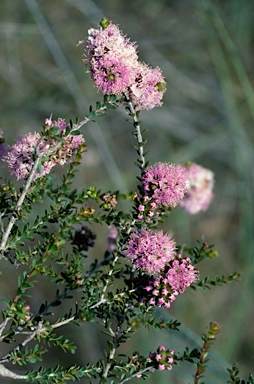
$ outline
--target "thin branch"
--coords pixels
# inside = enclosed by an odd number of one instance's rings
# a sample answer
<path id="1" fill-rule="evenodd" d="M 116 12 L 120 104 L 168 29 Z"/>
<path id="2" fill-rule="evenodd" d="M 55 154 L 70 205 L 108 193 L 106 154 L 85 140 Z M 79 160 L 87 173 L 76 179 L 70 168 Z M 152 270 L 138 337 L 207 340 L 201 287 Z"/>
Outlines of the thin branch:
<path id="1" fill-rule="evenodd" d="M 4 320 L 3 322 L 0 326 L 0 341 L 2 341 L 2 337 L 1 339 L 2 333 L 3 333 L 5 328 L 10 320 L 11 320 L 10 318 L 6 318 L 5 322 Z"/>
<path id="2" fill-rule="evenodd" d="M 3 235 L 4 231 L 4 227 L 2 218 L 4 217 L 4 213 L 0 213 L 0 230 Z"/>
<path id="3" fill-rule="evenodd" d="M 39 322 L 39 323 L 33 332 L 31 332 L 27 338 L 10 352 L 9 353 L 5 355 L 0 359 L 1 363 L 6 362 L 8 362 L 11 355 L 11 354 L 20 350 L 25 346 L 31 341 L 33 340 L 35 336 L 43 331 L 43 322 Z"/>
<path id="4" fill-rule="evenodd" d="M 132 102 L 127 94 L 125 94 L 125 96 L 127 103 L 128 108 L 130 112 L 131 113 L 129 113 L 133 120 L 134 126 L 136 130 L 135 135 L 137 139 L 139 147 L 139 159 L 141 171 L 141 176 L 144 172 L 146 163 L 144 153 L 144 144 L 141 131 L 141 124 L 139 120 L 137 112 L 134 107 Z"/>
<path id="5" fill-rule="evenodd" d="M 57 323 L 51 325 L 52 328 L 55 329 L 65 325 L 76 319 L 76 315 L 74 315 L 69 318 Z"/>
<path id="6" fill-rule="evenodd" d="M 39 165 L 40 161 L 43 156 L 44 152 L 40 152 L 42 153 L 39 153 L 37 159 L 36 159 L 31 172 L 27 181 L 20 196 L 18 200 L 15 208 L 9 222 L 5 231 L 3 234 L 2 239 L 0 246 L 0 252 L 6 250 L 6 245 L 11 232 L 12 228 L 14 224 L 18 218 L 17 214 L 20 210 L 23 203 L 26 195 L 29 189 L 34 178 L 35 173 Z M 5 255 L 1 255 L 0 253 L 0 259 Z"/>
<path id="7" fill-rule="evenodd" d="M 19 380 L 25 380 L 29 377 L 26 375 L 19 375 L 11 371 L 4 366 L 5 365 L 0 364 L 0 376 L 5 377 L 6 377 Z"/>
<path id="8" fill-rule="evenodd" d="M 7 242 L 14 224 L 18 218 L 18 213 L 21 209 L 23 203 L 27 193 L 34 179 L 35 174 L 38 168 L 40 162 L 43 157 L 50 154 L 55 152 L 60 146 L 61 144 L 60 142 L 48 150 L 46 151 L 42 151 L 40 152 L 39 148 L 41 141 L 41 140 L 37 143 L 36 152 L 37 157 L 35 161 L 30 174 L 20 196 L 14 209 L 12 215 L 5 231 L 3 234 L 0 246 L 0 252 L 3 254 L 0 254 L 0 259 L 3 258 L 5 252 L 7 247 Z"/>
<path id="9" fill-rule="evenodd" d="M 122 384 L 132 379 L 137 377 L 137 375 L 141 375 L 143 373 L 147 371 L 151 371 L 152 369 L 152 367 L 147 367 L 139 371 L 134 373 L 128 377 L 127 377 L 122 380 L 121 380 L 117 383 L 115 384 Z"/>
<path id="10" fill-rule="evenodd" d="M 110 279 L 111 276 L 114 270 L 114 267 L 117 261 L 119 256 L 117 255 L 116 255 L 112 263 L 112 267 L 109 271 L 108 273 L 108 277 L 105 282 L 105 286 L 103 288 L 101 295 L 101 300 L 102 302 L 105 298 L 106 290 L 107 290 Z"/>
<path id="11" fill-rule="evenodd" d="M 115 333 L 111 328 L 109 330 L 112 335 L 113 339 L 113 348 L 111 349 L 108 357 L 106 366 L 102 375 L 103 378 L 107 378 L 109 371 L 112 365 L 111 360 L 113 360 L 118 346 L 119 346 L 118 341 L 121 335 L 121 326 L 119 325 L 118 324 L 117 329 Z"/>

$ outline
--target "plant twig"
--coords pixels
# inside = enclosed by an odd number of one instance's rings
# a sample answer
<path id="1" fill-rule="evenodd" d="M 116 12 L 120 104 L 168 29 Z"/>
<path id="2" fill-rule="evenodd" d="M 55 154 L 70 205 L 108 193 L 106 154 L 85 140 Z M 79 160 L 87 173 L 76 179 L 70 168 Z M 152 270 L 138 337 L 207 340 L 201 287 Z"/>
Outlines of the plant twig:
<path id="1" fill-rule="evenodd" d="M 25 380 L 29 377 L 26 375 L 19 375 L 11 371 L 4 366 L 5 365 L 0 364 L 0 376 L 2 377 L 6 377 L 18 380 Z"/>
<path id="2" fill-rule="evenodd" d="M 141 128 L 141 124 L 138 117 L 138 114 L 134 107 L 132 102 L 127 94 L 125 94 L 125 96 L 127 103 L 127 108 L 129 109 L 128 114 L 132 117 L 135 129 L 136 129 L 135 135 L 137 139 L 139 148 L 138 152 L 139 156 L 139 160 L 141 172 L 141 176 L 144 172 L 146 164 L 144 152 L 144 142 L 142 137 Z"/>
<path id="3" fill-rule="evenodd" d="M 27 338 L 16 347 L 10 352 L 9 353 L 5 355 L 0 359 L 1 363 L 6 362 L 8 362 L 11 355 L 11 353 L 15 352 L 20 350 L 31 341 L 33 340 L 35 336 L 43 331 L 43 322 L 39 322 L 39 323 L 33 332 L 30 333 Z"/>

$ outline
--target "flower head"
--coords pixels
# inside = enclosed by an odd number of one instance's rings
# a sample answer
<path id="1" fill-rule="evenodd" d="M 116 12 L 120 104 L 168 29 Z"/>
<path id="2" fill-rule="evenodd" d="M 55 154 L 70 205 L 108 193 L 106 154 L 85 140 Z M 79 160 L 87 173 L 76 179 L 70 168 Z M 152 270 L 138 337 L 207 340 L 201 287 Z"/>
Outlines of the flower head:
<path id="1" fill-rule="evenodd" d="M 156 352 L 150 352 L 149 355 L 149 361 L 156 369 L 161 370 L 171 370 L 174 362 L 174 350 L 170 349 L 166 349 L 164 346 L 162 350 L 160 346 Z"/>
<path id="2" fill-rule="evenodd" d="M 44 139 L 39 133 L 35 132 L 33 133 L 29 133 L 18 138 L 15 142 L 9 149 L 5 156 L 3 156 L 3 160 L 8 164 L 12 175 L 16 175 L 17 179 L 24 179 L 28 177 L 31 171 L 38 153 L 43 153 L 46 155 L 42 157 L 40 170 L 38 169 L 35 174 L 34 180 L 50 173 L 51 169 L 57 164 L 63 165 L 69 158 L 73 156 L 77 148 L 84 144 L 84 139 L 82 135 L 72 135 L 71 132 L 67 136 L 63 136 L 63 140 L 56 146 L 57 143 L 56 138 Z M 49 130 L 55 127 L 59 127 L 62 133 L 65 133 L 67 125 L 63 119 L 59 119 L 56 121 L 52 122 L 51 119 L 46 119 Z"/>
<path id="3" fill-rule="evenodd" d="M 51 158 L 52 161 L 54 159 L 55 163 L 62 165 L 64 165 L 75 153 L 76 149 L 85 144 L 85 142 L 84 138 L 82 134 L 78 135 L 72 135 L 70 130 L 70 132 L 68 135 L 63 137 L 63 141 L 60 147 L 57 151 Z M 63 118 L 57 118 L 59 119 L 53 122 L 52 123 L 52 128 L 55 127 L 59 127 L 62 133 L 64 134 L 68 125 Z"/>
<path id="4" fill-rule="evenodd" d="M 134 82 L 139 64 L 135 44 L 130 42 L 122 33 L 116 25 L 109 23 L 106 28 L 92 29 L 89 30 L 88 45 L 87 43 L 88 53 L 87 60 L 89 64 L 92 77 L 99 90 L 105 94 L 120 94 L 127 91 L 128 87 Z"/>
<path id="5" fill-rule="evenodd" d="M 184 198 L 180 203 L 180 206 L 190 214 L 195 214 L 202 210 L 205 211 L 208 207 L 213 197 L 214 175 L 212 171 L 193 163 L 188 167 L 186 167 L 188 180 L 189 180 L 189 186 L 186 194 Z"/>
<path id="6" fill-rule="evenodd" d="M 169 308 L 172 302 L 175 301 L 178 295 L 184 293 L 187 288 L 197 279 L 197 272 L 194 268 L 189 258 L 182 258 L 180 254 L 175 259 L 169 262 L 164 270 L 156 277 L 148 278 L 150 277 L 143 277 L 142 284 L 143 286 L 139 285 L 138 279 L 135 283 L 139 291 L 140 299 L 147 302 L 151 305 L 160 307 L 164 306 L 167 308 Z"/>
<path id="7" fill-rule="evenodd" d="M 144 190 L 157 206 L 168 206 L 175 207 L 182 200 L 187 189 L 187 173 L 185 167 L 179 165 L 175 165 L 167 163 L 157 163 L 149 168 L 148 167 L 142 178 L 142 182 Z"/>
<path id="8" fill-rule="evenodd" d="M 129 240 L 127 245 L 126 256 L 128 256 L 137 268 L 147 272 L 150 274 L 157 273 L 164 269 L 165 265 L 174 259 L 175 249 L 175 243 L 169 235 L 165 234 L 161 231 L 147 230 L 141 229 L 140 231 L 132 233 Z"/>
<path id="9" fill-rule="evenodd" d="M 150 110 L 157 106 L 162 106 L 162 98 L 166 90 L 166 83 L 161 71 L 158 67 L 152 69 L 147 65 L 143 63 L 140 63 L 135 81 L 130 88 L 130 97 L 134 105 L 137 110 Z"/>
<path id="10" fill-rule="evenodd" d="M 118 26 L 106 20 L 106 22 L 102 22 L 100 28 L 96 29 L 91 29 L 88 31 L 87 48 L 87 53 L 85 61 L 89 66 L 91 76 L 99 90 L 105 94 L 128 95 L 128 97 L 133 104 L 136 110 L 149 110 L 162 104 L 162 98 L 166 90 L 166 82 L 159 68 L 151 68 L 146 64 L 139 61 L 135 43 L 131 42 L 122 32 Z"/>
<path id="11" fill-rule="evenodd" d="M 4 157 L 3 156 L 3 160 L 7 163 L 11 171 L 11 174 L 16 176 L 18 180 L 19 179 L 23 179 L 27 177 L 31 171 L 34 163 L 36 152 L 36 148 L 38 144 L 39 144 L 39 150 L 44 150 L 48 149 L 48 144 L 43 141 L 40 144 L 39 143 L 40 138 L 39 133 L 29 133 L 23 136 L 17 138 L 15 142 Z M 47 162 L 43 164 L 41 172 L 37 171 L 35 175 L 35 179 L 43 176 L 47 173 L 49 173 L 54 164 L 51 162 Z"/>

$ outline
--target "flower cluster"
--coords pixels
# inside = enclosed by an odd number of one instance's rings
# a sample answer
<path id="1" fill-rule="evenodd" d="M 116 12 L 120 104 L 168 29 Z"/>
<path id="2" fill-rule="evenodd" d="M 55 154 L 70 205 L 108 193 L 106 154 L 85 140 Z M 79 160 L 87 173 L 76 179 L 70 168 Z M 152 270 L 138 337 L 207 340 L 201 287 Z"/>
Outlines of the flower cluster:
<path id="1" fill-rule="evenodd" d="M 44 176 L 49 173 L 56 164 L 65 164 L 68 158 L 71 158 L 77 148 L 84 144 L 84 139 L 82 135 L 68 135 L 63 137 L 63 141 L 57 145 L 56 139 L 51 139 L 49 140 L 41 137 L 39 133 L 33 132 L 17 138 L 14 144 L 9 149 L 7 153 L 3 156 L 2 160 L 7 163 L 11 171 L 11 174 L 16 176 L 19 179 L 24 179 L 28 177 L 31 171 L 38 153 L 43 153 L 44 155 L 41 161 L 41 167 L 37 169 L 34 179 Z M 59 119 L 53 122 L 51 119 L 45 119 L 45 125 L 50 129 L 58 126 L 64 135 L 67 125 L 63 119 Z"/>
<path id="2" fill-rule="evenodd" d="M 159 346 L 156 352 L 150 352 L 148 360 L 148 362 L 152 363 L 152 366 L 159 370 L 171 370 L 173 366 L 174 360 L 174 350 L 168 349 L 168 350 L 163 346 Z"/>
<path id="3" fill-rule="evenodd" d="M 166 83 L 161 71 L 158 67 L 152 69 L 147 65 L 143 63 L 140 63 L 136 77 L 135 82 L 131 86 L 129 92 L 130 97 L 137 110 L 149 110 L 157 106 L 162 106 L 162 98 L 164 93 L 166 89 Z"/>
<path id="4" fill-rule="evenodd" d="M 166 84 L 163 76 L 159 68 L 152 69 L 147 65 L 139 61 L 135 44 L 129 41 L 122 33 L 116 25 L 104 20 L 99 29 L 91 29 L 88 31 L 87 50 L 87 56 L 85 61 L 89 64 L 91 76 L 100 91 L 105 94 L 128 94 L 136 109 L 141 110 L 145 109 L 149 110 L 162 104 L 161 100 L 166 90 Z"/>
<path id="5" fill-rule="evenodd" d="M 102 195 L 102 199 L 103 203 L 101 204 L 104 209 L 106 210 L 110 210 L 116 207 L 117 203 L 117 198 L 115 194 L 106 193 Z"/>
<path id="6" fill-rule="evenodd" d="M 189 167 L 186 167 L 189 184 L 186 195 L 185 195 L 184 199 L 180 202 L 180 206 L 190 214 L 195 214 L 202 210 L 205 211 L 208 207 L 213 197 L 214 175 L 212 171 L 196 164 L 192 163 Z"/>
<path id="7" fill-rule="evenodd" d="M 127 248 L 125 252 L 125 255 L 130 258 L 136 268 L 148 273 L 151 274 L 157 273 L 164 269 L 167 263 L 174 259 L 175 253 L 175 244 L 172 238 L 168 235 L 163 233 L 163 231 L 149 230 L 142 229 L 138 231 L 131 234 L 127 244 Z"/>
<path id="8" fill-rule="evenodd" d="M 29 133 L 23 136 L 17 138 L 14 144 L 10 148 L 5 156 L 3 156 L 2 160 L 7 163 L 11 171 L 11 174 L 16 176 L 18 180 L 19 179 L 24 179 L 28 177 L 32 169 L 35 160 L 36 152 L 36 147 L 38 147 L 38 151 L 45 151 L 49 150 L 50 145 L 46 141 L 42 140 L 39 133 L 33 132 L 35 133 Z M 40 172 L 36 170 L 35 179 L 43 176 L 48 173 L 49 173 L 54 164 L 50 161 L 46 161 L 42 166 Z"/>
<path id="9" fill-rule="evenodd" d="M 183 259 L 181 255 L 177 255 L 177 258 L 171 262 L 169 264 L 165 270 L 158 277 L 149 279 L 147 287 L 146 285 L 143 290 L 144 296 L 140 299 L 147 301 L 150 305 L 159 307 L 164 306 L 167 308 L 169 308 L 171 304 L 175 300 L 178 295 L 184 293 L 187 288 L 197 279 L 197 272 L 194 268 L 189 258 L 184 258 Z"/>
<path id="10" fill-rule="evenodd" d="M 154 202 L 156 207 L 161 206 L 166 206 L 175 207 L 183 198 L 188 186 L 187 175 L 186 168 L 180 165 L 175 165 L 168 163 L 156 163 L 154 166 L 148 167 L 142 178 L 142 182 L 143 188 L 148 198 Z"/>
<path id="11" fill-rule="evenodd" d="M 44 124 L 51 128 L 55 128 L 58 127 L 63 135 L 63 142 L 62 142 L 60 147 L 56 153 L 52 156 L 51 157 L 51 161 L 54 160 L 54 162 L 63 165 L 74 155 L 76 149 L 83 145 L 84 145 L 85 141 L 83 136 L 82 134 L 76 135 L 72 135 L 72 131 L 67 135 L 65 135 L 66 130 L 69 126 L 65 121 L 64 119 L 60 118 L 57 119 L 59 120 L 53 121 L 50 119 L 46 119 Z M 75 129 L 75 125 L 73 129 L 74 131 Z"/>

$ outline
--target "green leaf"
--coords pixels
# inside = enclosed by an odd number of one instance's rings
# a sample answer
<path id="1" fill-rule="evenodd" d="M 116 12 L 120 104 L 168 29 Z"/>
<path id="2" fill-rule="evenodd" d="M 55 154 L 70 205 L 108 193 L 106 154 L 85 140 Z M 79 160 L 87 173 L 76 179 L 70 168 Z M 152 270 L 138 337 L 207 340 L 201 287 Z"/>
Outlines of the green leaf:
<path id="1" fill-rule="evenodd" d="M 80 130 L 78 129 L 71 131 L 71 135 L 76 136 L 81 134 Z"/>
<path id="2" fill-rule="evenodd" d="M 57 127 L 53 127 L 50 132 L 52 132 L 50 133 L 54 136 L 56 136 L 60 135 L 61 131 L 61 129 L 60 128 L 56 126 Z"/>

